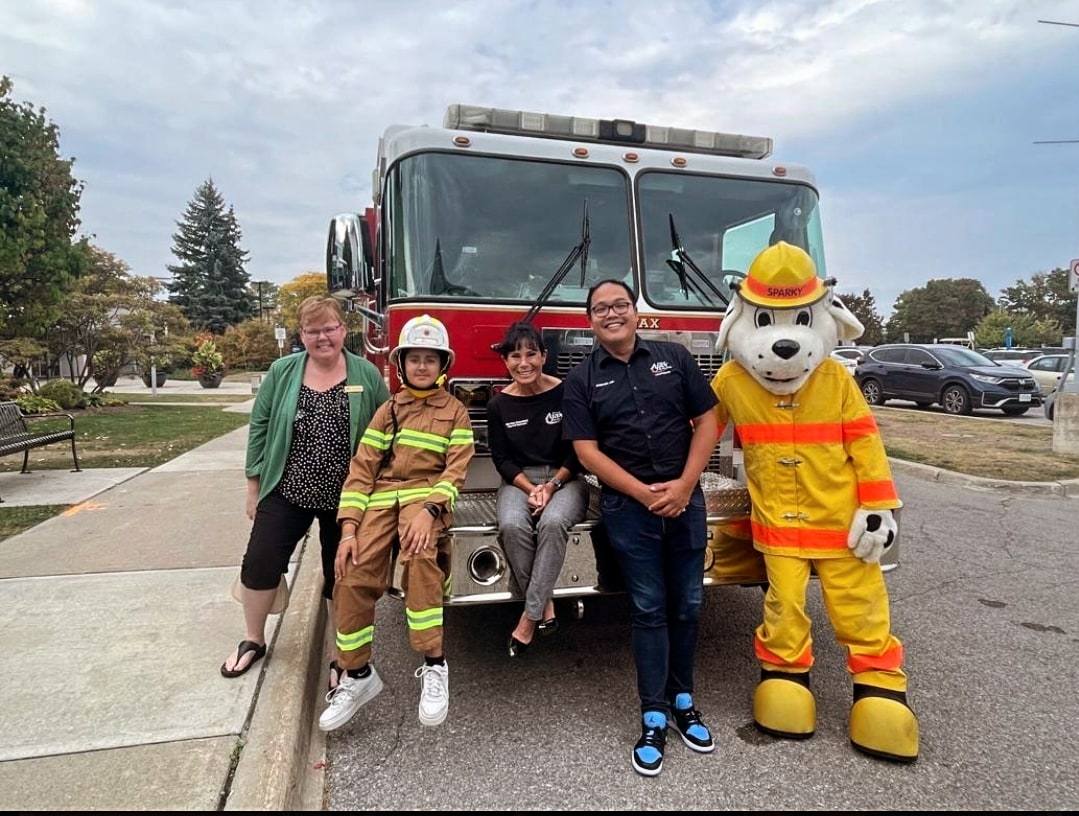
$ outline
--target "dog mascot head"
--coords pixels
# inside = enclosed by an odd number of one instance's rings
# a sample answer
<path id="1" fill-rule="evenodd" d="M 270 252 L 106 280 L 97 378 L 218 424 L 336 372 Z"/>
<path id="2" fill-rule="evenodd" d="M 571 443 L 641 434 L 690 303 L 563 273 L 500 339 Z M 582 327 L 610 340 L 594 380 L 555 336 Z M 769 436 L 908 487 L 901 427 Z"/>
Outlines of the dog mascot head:
<path id="1" fill-rule="evenodd" d="M 746 278 L 738 284 L 721 326 L 717 341 L 717 351 L 728 351 L 767 390 L 778 395 L 788 395 L 797 392 L 815 369 L 841 341 L 850 342 L 861 336 L 865 328 L 833 293 L 834 279 L 821 280 L 809 255 L 799 247 L 780 241 L 759 254 L 748 270 Z"/>

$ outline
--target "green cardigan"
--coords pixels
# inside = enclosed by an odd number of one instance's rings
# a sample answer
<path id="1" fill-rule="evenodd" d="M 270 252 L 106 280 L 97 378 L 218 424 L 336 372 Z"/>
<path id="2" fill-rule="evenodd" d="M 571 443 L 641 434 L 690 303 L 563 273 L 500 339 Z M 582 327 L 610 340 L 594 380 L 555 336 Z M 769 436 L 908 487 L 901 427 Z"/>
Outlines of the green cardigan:
<path id="1" fill-rule="evenodd" d="M 291 446 L 293 426 L 307 356 L 307 352 L 289 354 L 273 362 L 264 376 L 258 390 L 251 414 L 244 475 L 250 478 L 259 477 L 259 502 L 276 487 L 283 474 L 286 459 Z M 349 400 L 350 430 L 350 450 L 354 453 L 362 434 L 378 406 L 390 398 L 388 388 L 377 368 L 365 359 L 345 350 L 347 372 L 346 384 Z"/>

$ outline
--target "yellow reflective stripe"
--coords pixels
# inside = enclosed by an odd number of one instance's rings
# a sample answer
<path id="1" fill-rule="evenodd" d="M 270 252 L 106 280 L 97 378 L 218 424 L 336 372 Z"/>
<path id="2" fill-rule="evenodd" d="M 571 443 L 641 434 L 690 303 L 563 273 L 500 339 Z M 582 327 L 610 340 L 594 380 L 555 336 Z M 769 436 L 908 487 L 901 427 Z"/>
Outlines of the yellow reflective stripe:
<path id="1" fill-rule="evenodd" d="M 374 630 L 374 623 L 354 633 L 345 633 L 338 630 L 336 634 L 336 644 L 338 649 L 342 651 L 353 651 L 367 645 L 371 644 L 373 640 Z"/>
<path id="2" fill-rule="evenodd" d="M 444 625 L 443 624 L 443 607 L 437 607 L 424 610 L 416 611 L 406 608 L 406 616 L 409 629 L 413 631 L 420 631 Z"/>
<path id="3" fill-rule="evenodd" d="M 454 429 L 451 433 L 449 444 L 454 446 L 474 444 L 474 435 L 472 429 Z"/>
<path id="4" fill-rule="evenodd" d="M 339 502 L 339 508 L 347 508 L 358 509 L 362 511 L 366 509 L 369 503 L 369 496 L 365 493 L 353 491 L 342 491 Z"/>
<path id="5" fill-rule="evenodd" d="M 438 453 L 445 454 L 449 446 L 449 439 L 445 437 L 409 429 L 402 429 L 395 440 L 398 444 Z"/>
<path id="6" fill-rule="evenodd" d="M 449 598 L 451 594 L 452 588 L 452 575 L 447 575 L 444 581 L 443 586 L 443 595 L 444 599 Z"/>
<path id="7" fill-rule="evenodd" d="M 393 434 L 386 434 L 371 428 L 367 428 L 361 438 L 360 444 L 367 445 L 381 451 L 384 451 L 389 448 L 393 440 Z"/>
<path id="8" fill-rule="evenodd" d="M 413 488 L 404 488 L 399 490 L 379 491 L 371 495 L 368 507 L 372 509 L 391 507 L 397 503 L 405 504 L 428 498 L 431 491 L 426 487 L 415 487 Z"/>
<path id="9" fill-rule="evenodd" d="M 456 500 L 459 494 L 458 490 L 451 482 L 441 481 L 434 485 L 431 489 L 432 494 L 437 493 L 446 497 L 452 507 Z"/>

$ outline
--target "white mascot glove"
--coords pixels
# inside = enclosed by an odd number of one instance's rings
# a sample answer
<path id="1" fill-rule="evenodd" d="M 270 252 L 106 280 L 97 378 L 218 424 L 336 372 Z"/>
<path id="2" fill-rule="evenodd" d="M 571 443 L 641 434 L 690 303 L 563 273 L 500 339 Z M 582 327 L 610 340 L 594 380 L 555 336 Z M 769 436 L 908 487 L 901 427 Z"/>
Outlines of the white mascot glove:
<path id="1" fill-rule="evenodd" d="M 859 509 L 855 513 L 848 536 L 848 546 L 855 556 L 868 563 L 877 563 L 895 541 L 898 529 L 893 513 L 889 510 L 871 510 Z"/>

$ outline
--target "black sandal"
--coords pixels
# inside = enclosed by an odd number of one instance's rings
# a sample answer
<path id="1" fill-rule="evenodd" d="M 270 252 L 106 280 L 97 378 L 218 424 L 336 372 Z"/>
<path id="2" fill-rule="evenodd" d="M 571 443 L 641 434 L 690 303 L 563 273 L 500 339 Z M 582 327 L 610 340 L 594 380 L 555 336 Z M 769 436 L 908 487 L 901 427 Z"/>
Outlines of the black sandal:
<path id="1" fill-rule="evenodd" d="M 230 670 L 226 668 L 226 663 L 223 663 L 220 668 L 221 675 L 227 678 L 234 678 L 244 674 L 258 661 L 266 655 L 267 649 L 266 644 L 258 644 L 252 641 L 244 640 L 239 643 L 236 652 L 236 667 L 248 653 L 253 653 L 253 657 L 243 667 Z"/>

